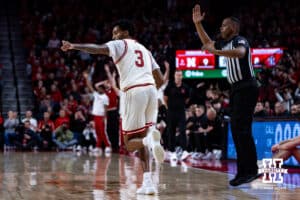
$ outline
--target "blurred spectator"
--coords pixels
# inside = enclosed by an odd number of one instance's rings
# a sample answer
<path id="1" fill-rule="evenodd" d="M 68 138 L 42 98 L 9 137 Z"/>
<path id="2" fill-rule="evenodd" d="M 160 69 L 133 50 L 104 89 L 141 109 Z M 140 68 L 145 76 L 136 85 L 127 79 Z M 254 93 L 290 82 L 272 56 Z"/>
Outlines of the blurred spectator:
<path id="1" fill-rule="evenodd" d="M 96 132 L 94 126 L 94 124 L 91 120 L 91 122 L 87 124 L 83 131 L 83 138 L 80 144 L 81 144 L 81 146 L 86 148 L 87 150 L 92 151 L 93 151 L 93 150 L 96 146 L 96 137 L 97 139 Z"/>
<path id="2" fill-rule="evenodd" d="M 203 156 L 202 159 L 212 159 L 213 156 L 212 151 L 212 139 L 214 135 L 211 133 L 213 132 L 215 127 L 210 123 L 207 122 L 210 120 L 213 122 L 215 121 L 216 115 L 216 111 L 212 108 L 207 108 L 207 110 L 205 114 L 201 117 L 201 122 L 200 122 L 197 130 L 198 136 L 198 143 L 199 141 L 198 147 Z"/>
<path id="3" fill-rule="evenodd" d="M 255 108 L 254 113 L 254 117 L 266 117 L 267 115 L 262 102 L 258 101 Z"/>
<path id="4" fill-rule="evenodd" d="M 51 129 L 49 130 L 53 132 L 55 128 L 54 122 L 50 119 L 50 115 L 51 115 L 50 113 L 46 111 L 45 113 L 44 111 L 43 118 L 43 119 L 39 121 L 38 126 L 38 130 L 39 132 L 43 130 L 46 126 L 46 125 L 50 128 Z"/>
<path id="5" fill-rule="evenodd" d="M 57 128 L 63 124 L 64 123 L 66 123 L 68 126 L 69 128 L 70 122 L 70 118 L 66 115 L 66 111 L 62 109 L 59 111 L 59 115 L 58 117 L 55 121 L 55 128 Z"/>
<path id="6" fill-rule="evenodd" d="M 290 111 L 291 116 L 299 119 L 300 115 L 300 111 L 299 106 L 300 104 L 296 105 L 298 104 L 295 104 L 291 106 L 291 113 Z"/>
<path id="7" fill-rule="evenodd" d="M 300 102 L 300 82 L 298 82 L 297 87 L 294 93 L 295 97 L 295 100 L 299 102 Z"/>
<path id="8" fill-rule="evenodd" d="M 4 130 L 4 136 L 5 148 L 9 149 L 12 148 L 11 138 L 14 137 L 15 137 L 16 133 L 15 130 L 19 123 L 19 121 L 14 114 L 14 112 L 13 111 L 9 111 L 8 113 L 8 117 L 4 122 L 4 126 L 3 124 Z"/>
<path id="9" fill-rule="evenodd" d="M 68 110 L 73 114 L 75 113 L 78 107 L 78 103 L 76 99 L 75 100 L 73 95 L 69 95 L 69 97 L 67 105 Z"/>
<path id="10" fill-rule="evenodd" d="M 74 134 L 68 129 L 68 125 L 67 122 L 63 122 L 63 124 L 57 128 L 54 132 L 53 142 L 55 143 L 60 150 L 65 150 L 70 147 L 74 147 L 75 144 L 77 144 L 77 140 L 74 138 Z"/>
<path id="11" fill-rule="evenodd" d="M 195 109 L 195 115 L 189 118 L 188 117 L 189 124 L 188 122 L 187 127 L 190 127 L 189 141 L 189 145 L 192 152 L 200 152 L 203 154 L 205 153 L 205 149 L 202 149 L 205 147 L 200 143 L 202 142 L 201 139 L 202 135 L 199 130 L 200 126 L 201 127 L 206 123 L 205 108 L 203 105 L 198 105 Z"/>
<path id="12" fill-rule="evenodd" d="M 39 141 L 36 133 L 32 129 L 31 123 L 29 120 L 25 120 L 23 124 L 21 124 L 17 127 L 16 134 L 13 138 L 13 141 L 17 148 L 17 149 L 22 150 L 31 150 L 38 145 Z"/>
<path id="13" fill-rule="evenodd" d="M 49 40 L 47 47 L 50 48 L 55 48 L 53 49 L 58 48 L 59 48 L 60 44 L 60 41 L 57 37 L 57 35 L 55 31 L 53 31 L 50 39 Z"/>
<path id="14" fill-rule="evenodd" d="M 212 159 L 220 159 L 222 154 L 222 150 L 225 150 L 225 145 L 224 145 L 226 138 L 227 133 L 223 134 L 222 127 L 222 122 L 221 118 L 217 114 L 217 113 L 214 108 L 210 107 L 212 108 L 207 108 L 206 114 L 207 120 L 207 129 L 206 127 L 207 133 L 207 147 L 208 153 L 202 158 L 205 159 L 209 158 Z"/>
<path id="15" fill-rule="evenodd" d="M 51 98 L 52 100 L 54 105 L 53 106 L 54 110 L 57 110 L 59 107 L 60 102 L 63 100 L 61 93 L 61 91 L 57 88 L 56 84 L 52 84 L 51 87 L 51 94 L 50 92 Z"/>
<path id="16" fill-rule="evenodd" d="M 74 136 L 74 137 L 78 142 L 77 150 L 80 151 L 81 149 L 81 145 L 79 145 L 83 142 L 81 142 L 83 139 L 83 131 L 86 126 L 86 122 L 87 122 L 86 118 L 83 114 L 81 110 L 79 110 L 75 112 L 74 117 L 71 118 L 70 125 L 70 130 L 73 132 Z"/>
<path id="17" fill-rule="evenodd" d="M 266 112 L 267 116 L 273 116 L 274 115 L 274 111 L 271 109 L 270 104 L 267 100 L 264 104 L 264 108 Z"/>
<path id="18" fill-rule="evenodd" d="M 48 112 L 44 112 L 43 119 L 44 120 L 40 120 L 38 124 L 38 132 L 40 140 L 40 148 L 46 150 L 51 150 L 51 149 L 53 145 L 52 139 L 54 131 L 55 128 L 54 123 L 50 118 L 50 113 Z"/>
<path id="19" fill-rule="evenodd" d="M 42 128 L 40 133 L 39 131 L 40 149 L 43 150 L 51 150 L 53 146 L 53 139 L 52 141 L 53 135 L 53 131 L 50 129 L 52 129 L 50 125 L 46 124 L 43 129 Z"/>
<path id="20" fill-rule="evenodd" d="M 32 117 L 32 111 L 28 110 L 29 111 L 26 111 L 25 117 L 22 121 L 22 123 L 25 123 L 25 121 L 29 121 L 30 123 L 30 127 L 33 132 L 36 132 L 37 130 L 37 125 L 38 127 L 37 121 L 36 119 Z"/>
<path id="21" fill-rule="evenodd" d="M 277 100 L 282 103 L 285 108 L 285 109 L 288 113 L 290 110 L 291 105 L 294 103 L 291 93 L 290 89 L 289 88 L 285 88 L 283 94 L 283 98 L 282 96 L 279 92 L 278 89 L 276 89 L 274 90 Z"/>
<path id="22" fill-rule="evenodd" d="M 277 117 L 288 117 L 288 113 L 286 109 L 286 108 L 282 102 L 276 102 L 274 108 L 274 116 Z"/>

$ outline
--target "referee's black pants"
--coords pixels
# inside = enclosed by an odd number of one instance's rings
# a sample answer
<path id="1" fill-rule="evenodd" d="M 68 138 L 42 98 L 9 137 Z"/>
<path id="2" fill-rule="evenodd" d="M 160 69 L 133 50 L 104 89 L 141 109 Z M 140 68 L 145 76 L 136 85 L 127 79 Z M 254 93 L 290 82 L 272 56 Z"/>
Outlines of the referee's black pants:
<path id="1" fill-rule="evenodd" d="M 252 127 L 253 115 L 254 109 L 256 105 L 258 97 L 258 88 L 257 83 L 254 81 L 246 84 L 242 84 L 241 87 L 232 87 L 230 98 L 231 114 L 231 125 L 232 135 L 236 149 L 237 155 L 237 175 L 240 176 L 250 175 L 257 174 L 258 167 L 257 164 L 257 157 L 255 144 L 252 135 Z"/>

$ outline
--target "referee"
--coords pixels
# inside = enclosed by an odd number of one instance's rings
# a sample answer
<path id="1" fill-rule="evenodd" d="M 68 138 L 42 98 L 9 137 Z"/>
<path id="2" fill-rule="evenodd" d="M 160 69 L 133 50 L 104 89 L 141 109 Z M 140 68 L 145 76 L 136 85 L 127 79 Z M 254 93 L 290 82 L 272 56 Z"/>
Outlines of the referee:
<path id="1" fill-rule="evenodd" d="M 203 45 L 202 49 L 207 50 L 212 53 L 226 58 L 227 62 L 227 77 L 228 81 L 231 85 L 230 103 L 231 111 L 231 126 L 232 134 L 236 149 L 237 155 L 237 173 L 234 179 L 230 180 L 229 185 L 236 186 L 250 182 L 259 177 L 258 171 L 256 149 L 252 135 L 252 128 L 251 128 L 254 110 L 258 96 L 258 86 L 251 62 L 250 48 L 247 40 L 239 35 L 240 21 L 232 16 L 224 19 L 220 28 L 222 40 L 220 41 L 212 41 L 205 31 L 201 23 L 206 13 L 201 13 L 200 5 L 196 5 L 193 9 L 193 20 L 199 36 Z"/>

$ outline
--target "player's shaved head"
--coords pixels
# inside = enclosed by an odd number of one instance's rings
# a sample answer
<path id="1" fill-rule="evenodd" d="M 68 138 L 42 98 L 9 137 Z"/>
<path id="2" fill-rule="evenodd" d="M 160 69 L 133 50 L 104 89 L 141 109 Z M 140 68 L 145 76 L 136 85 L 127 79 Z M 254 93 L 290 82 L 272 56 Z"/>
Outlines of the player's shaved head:
<path id="1" fill-rule="evenodd" d="M 132 23 L 131 22 L 131 21 L 125 19 L 121 19 L 123 20 L 120 20 L 116 22 L 115 22 L 113 27 L 114 27 L 118 26 L 120 30 L 121 29 L 123 31 L 128 31 L 129 36 L 132 36 L 130 37 L 134 36 L 134 27 Z"/>

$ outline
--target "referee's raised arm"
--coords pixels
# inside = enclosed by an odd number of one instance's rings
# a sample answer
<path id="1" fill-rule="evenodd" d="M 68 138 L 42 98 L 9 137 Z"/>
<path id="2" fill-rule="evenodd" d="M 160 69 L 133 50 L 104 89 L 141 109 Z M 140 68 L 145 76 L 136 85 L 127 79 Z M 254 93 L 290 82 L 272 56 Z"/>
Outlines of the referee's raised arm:
<path id="1" fill-rule="evenodd" d="M 206 32 L 203 27 L 201 22 L 204 20 L 205 15 L 204 11 L 202 14 L 201 9 L 199 4 L 196 4 L 193 9 L 193 21 L 195 25 L 197 32 L 202 43 L 203 43 L 202 50 L 207 50 L 211 53 L 215 54 L 216 55 L 229 57 L 234 58 L 243 58 L 246 54 L 246 49 L 243 47 L 239 47 L 234 49 L 226 50 L 220 50 L 215 48 L 215 41 L 211 40 L 211 39 Z M 228 24 L 222 25 L 225 23 L 230 23 L 232 30 L 233 31 L 231 35 L 227 35 L 223 38 L 226 40 L 229 40 L 234 36 L 239 34 L 239 25 L 235 25 L 237 24 L 232 20 L 226 20 L 226 18 L 222 24 L 221 29 L 225 26 L 228 26 Z"/>
<path id="2" fill-rule="evenodd" d="M 213 42 L 209 36 L 207 34 L 203 27 L 201 22 L 203 21 L 205 14 L 206 13 L 201 13 L 201 9 L 199 4 L 196 4 L 193 9 L 193 21 L 195 25 L 197 32 L 203 45 L 206 45 Z"/>

